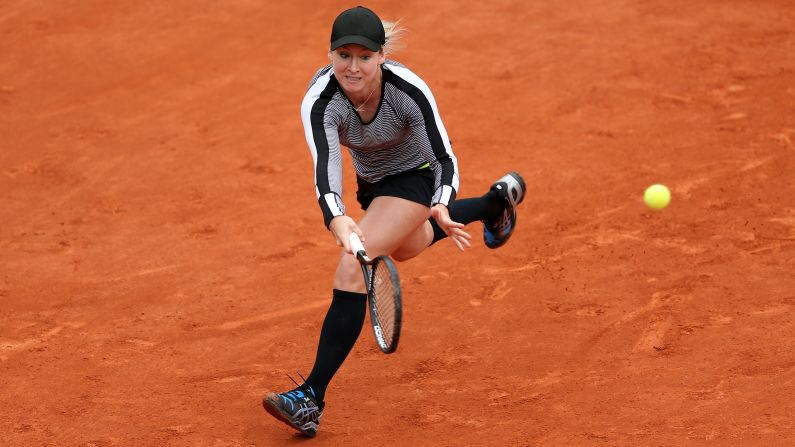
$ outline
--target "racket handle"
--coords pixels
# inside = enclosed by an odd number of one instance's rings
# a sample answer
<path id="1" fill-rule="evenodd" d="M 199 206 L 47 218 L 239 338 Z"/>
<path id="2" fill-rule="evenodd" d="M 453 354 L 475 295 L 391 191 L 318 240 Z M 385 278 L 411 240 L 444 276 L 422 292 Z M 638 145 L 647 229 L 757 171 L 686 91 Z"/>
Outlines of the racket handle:
<path id="1" fill-rule="evenodd" d="M 351 232 L 349 238 L 350 246 L 352 251 L 354 255 L 358 255 L 360 253 L 364 254 L 366 253 L 363 245 L 359 237 L 356 233 Z"/>

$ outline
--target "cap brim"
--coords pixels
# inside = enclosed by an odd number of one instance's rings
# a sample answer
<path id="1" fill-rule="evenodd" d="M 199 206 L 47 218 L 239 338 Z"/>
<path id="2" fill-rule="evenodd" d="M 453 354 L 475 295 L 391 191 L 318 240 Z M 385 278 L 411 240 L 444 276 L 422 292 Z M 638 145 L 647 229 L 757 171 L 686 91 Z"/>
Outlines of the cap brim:
<path id="1" fill-rule="evenodd" d="M 331 50 L 335 50 L 341 46 L 349 44 L 358 44 L 363 46 L 367 48 L 372 51 L 378 51 L 381 49 L 381 45 L 363 36 L 355 35 L 350 36 L 346 36 L 331 42 Z"/>

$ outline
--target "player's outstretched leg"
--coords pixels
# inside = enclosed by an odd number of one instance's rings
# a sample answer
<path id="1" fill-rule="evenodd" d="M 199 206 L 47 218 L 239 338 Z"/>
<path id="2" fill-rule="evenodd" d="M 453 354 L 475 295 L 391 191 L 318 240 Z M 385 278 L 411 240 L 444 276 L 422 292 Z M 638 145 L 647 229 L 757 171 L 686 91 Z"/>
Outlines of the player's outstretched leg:
<path id="1" fill-rule="evenodd" d="M 498 216 L 493 219 L 487 221 L 483 221 L 484 227 L 484 241 L 486 246 L 493 249 L 497 248 L 503 245 L 507 242 L 514 230 L 516 223 L 516 206 L 523 201 L 526 188 L 525 183 L 521 176 L 515 172 L 510 172 L 499 179 L 491 186 L 490 190 L 506 201 L 504 209 Z"/>
<path id="2" fill-rule="evenodd" d="M 314 390 L 306 383 L 290 391 L 282 393 L 268 393 L 263 399 L 263 407 L 273 416 L 307 436 L 312 437 L 316 435 L 323 412 L 324 403 L 317 400 Z"/>

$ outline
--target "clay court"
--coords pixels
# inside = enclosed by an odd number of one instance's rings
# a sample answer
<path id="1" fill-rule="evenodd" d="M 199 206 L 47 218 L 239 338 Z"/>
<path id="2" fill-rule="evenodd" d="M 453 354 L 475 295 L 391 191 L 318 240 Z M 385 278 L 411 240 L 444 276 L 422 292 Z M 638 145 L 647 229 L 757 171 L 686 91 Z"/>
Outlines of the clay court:
<path id="1" fill-rule="evenodd" d="M 387 356 L 378 351 L 368 325 L 329 390 L 323 423 L 316 439 L 305 439 L 266 414 L 259 403 L 265 392 L 292 388 L 288 375 L 310 372 L 339 250 L 325 228 L 315 196 L 311 161 L 298 110 L 312 73 L 325 64 L 331 21 L 352 2 L 177 1 L 6 1 L 0 7 L 0 440 L 2 446 L 312 446 L 433 445 L 565 446 L 794 445 L 795 429 L 795 9 L 790 1 L 648 0 L 499 1 L 368 2 L 384 19 L 403 19 L 406 48 L 392 56 L 422 76 L 433 90 L 458 159 L 462 181 L 458 197 L 479 195 L 508 170 L 520 171 L 529 186 L 514 236 L 505 247 L 491 251 L 481 243 L 481 225 L 468 226 L 477 243 L 462 254 L 447 240 L 399 267 L 404 290 L 404 324 L 399 351 Z M 643 189 L 654 182 L 669 185 L 674 200 L 660 213 L 642 204 Z M 353 169 L 345 154 L 345 203 L 357 217 Z"/>

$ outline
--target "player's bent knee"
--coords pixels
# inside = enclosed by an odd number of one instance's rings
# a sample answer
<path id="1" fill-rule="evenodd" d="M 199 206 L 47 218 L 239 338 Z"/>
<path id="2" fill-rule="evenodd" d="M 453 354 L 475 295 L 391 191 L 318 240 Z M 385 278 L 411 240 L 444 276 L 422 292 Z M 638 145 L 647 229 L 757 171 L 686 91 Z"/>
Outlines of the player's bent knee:
<path id="1" fill-rule="evenodd" d="M 405 250 L 398 250 L 391 255 L 392 259 L 396 261 L 401 262 L 414 258 L 420 252 L 416 251 L 412 252 Z"/>
<path id="2" fill-rule="evenodd" d="M 424 225 L 420 226 L 413 234 L 408 237 L 400 247 L 391 254 L 392 259 L 396 261 L 405 261 L 414 258 L 425 250 L 430 244 L 433 239 L 433 231 L 430 224 L 426 221 Z"/>

